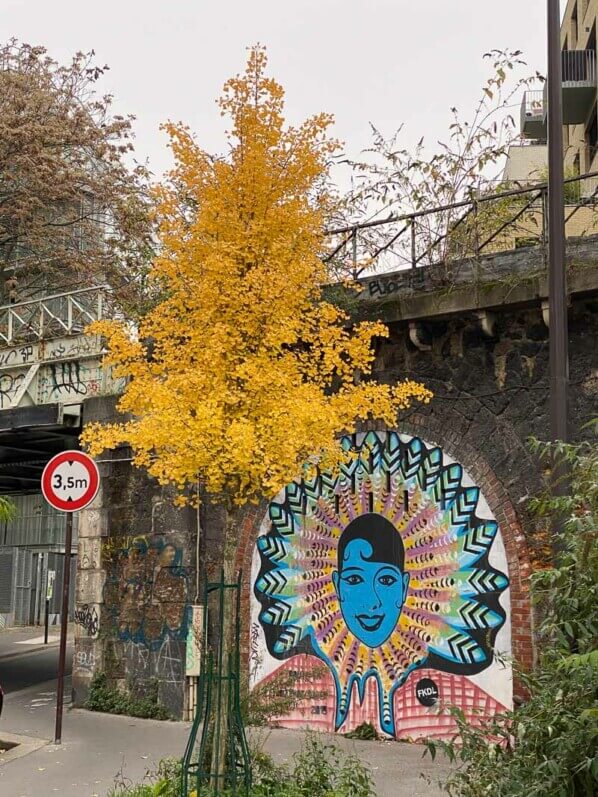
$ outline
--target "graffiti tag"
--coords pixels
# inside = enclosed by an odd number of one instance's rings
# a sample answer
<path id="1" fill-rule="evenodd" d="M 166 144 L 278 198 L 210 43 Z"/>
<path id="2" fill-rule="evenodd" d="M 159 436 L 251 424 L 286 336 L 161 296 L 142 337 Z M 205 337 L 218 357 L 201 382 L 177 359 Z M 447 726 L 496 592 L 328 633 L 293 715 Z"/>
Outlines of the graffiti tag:
<path id="1" fill-rule="evenodd" d="M 52 384 L 51 393 L 61 393 L 83 395 L 87 394 L 87 387 L 81 378 L 81 368 L 79 362 L 66 362 L 59 364 L 54 364 L 50 365 L 51 381 Z"/>
<path id="2" fill-rule="evenodd" d="M 89 637 L 96 636 L 99 630 L 99 616 L 96 607 L 88 604 L 84 604 L 75 610 L 74 617 L 74 621 L 84 629 Z"/>
<path id="3" fill-rule="evenodd" d="M 24 346 L 0 351 L 0 367 L 15 365 L 30 364 L 34 359 L 35 350 L 33 345 L 29 344 Z"/>
<path id="4" fill-rule="evenodd" d="M 377 280 L 377 279 L 368 283 L 368 288 L 370 299 L 376 295 L 383 296 L 396 293 L 404 286 L 394 280 L 385 281 Z"/>
<path id="5" fill-rule="evenodd" d="M 96 660 L 96 655 L 91 651 L 79 650 L 75 652 L 74 660 L 75 668 L 82 669 L 82 670 L 91 671 L 95 668 Z"/>
<path id="6" fill-rule="evenodd" d="M 73 342 L 61 342 L 57 344 L 47 352 L 46 358 L 55 360 L 92 354 L 97 354 L 99 346 L 96 338 L 91 339 L 87 337 L 80 338 Z"/>
<path id="7" fill-rule="evenodd" d="M 10 406 L 16 394 L 23 383 L 25 378 L 25 373 L 12 374 L 7 373 L 0 375 L 0 408 L 4 408 Z"/>

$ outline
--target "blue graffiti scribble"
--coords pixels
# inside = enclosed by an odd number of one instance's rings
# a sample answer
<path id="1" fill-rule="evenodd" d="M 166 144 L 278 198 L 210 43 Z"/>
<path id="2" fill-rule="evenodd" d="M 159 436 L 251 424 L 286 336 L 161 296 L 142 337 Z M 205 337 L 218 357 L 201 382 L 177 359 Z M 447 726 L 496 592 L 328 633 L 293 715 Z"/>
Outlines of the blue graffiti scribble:
<path id="1" fill-rule="evenodd" d="M 185 639 L 187 635 L 189 616 L 187 603 L 188 587 L 188 577 L 186 569 L 182 565 L 183 550 L 161 536 L 152 538 L 136 537 L 128 546 L 118 550 L 104 587 L 104 605 L 112 619 L 119 639 L 144 644 L 156 650 L 166 638 Z"/>

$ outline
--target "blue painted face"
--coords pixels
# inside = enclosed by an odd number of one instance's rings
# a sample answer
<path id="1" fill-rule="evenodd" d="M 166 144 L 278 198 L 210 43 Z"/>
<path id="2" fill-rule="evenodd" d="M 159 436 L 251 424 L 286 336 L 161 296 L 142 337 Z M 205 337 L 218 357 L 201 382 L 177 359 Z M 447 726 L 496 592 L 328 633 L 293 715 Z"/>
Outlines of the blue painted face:
<path id="1" fill-rule="evenodd" d="M 370 561 L 374 549 L 367 540 L 357 538 L 348 543 L 344 551 L 343 561 L 339 563 L 339 570 L 331 575 L 340 603 L 341 611 L 348 628 L 358 639 L 371 648 L 378 647 L 388 639 L 397 625 L 406 595 L 409 582 L 409 575 L 403 572 L 396 566 L 390 563 Z"/>

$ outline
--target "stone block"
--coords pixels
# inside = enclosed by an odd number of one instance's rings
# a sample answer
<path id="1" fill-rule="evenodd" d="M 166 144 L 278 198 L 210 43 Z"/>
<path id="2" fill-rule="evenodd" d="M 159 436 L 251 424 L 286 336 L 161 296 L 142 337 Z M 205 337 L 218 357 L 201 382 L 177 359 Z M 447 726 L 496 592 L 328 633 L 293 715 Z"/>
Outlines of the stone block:
<path id="1" fill-rule="evenodd" d="M 77 604 L 88 604 L 101 603 L 103 599 L 103 588 L 106 574 L 102 571 L 83 570 L 78 572 L 76 582 L 76 600 Z"/>
<path id="2" fill-rule="evenodd" d="M 78 569 L 81 570 L 99 569 L 101 564 L 101 539 L 98 537 L 83 537 L 79 539 L 78 548 Z"/>
<path id="3" fill-rule="evenodd" d="M 79 539 L 86 538 L 96 538 L 108 535 L 107 512 L 99 507 L 94 506 L 83 510 L 79 513 L 78 524 L 78 535 Z"/>

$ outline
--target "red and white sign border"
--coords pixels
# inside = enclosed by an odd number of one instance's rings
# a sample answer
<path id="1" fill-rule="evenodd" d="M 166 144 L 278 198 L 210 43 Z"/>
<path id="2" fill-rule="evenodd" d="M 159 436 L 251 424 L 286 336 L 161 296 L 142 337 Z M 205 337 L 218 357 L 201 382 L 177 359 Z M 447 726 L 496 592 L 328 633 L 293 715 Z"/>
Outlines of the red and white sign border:
<path id="1" fill-rule="evenodd" d="M 88 455 L 81 451 L 75 450 L 68 450 L 55 455 L 46 465 L 42 474 L 41 484 L 42 494 L 47 502 L 56 509 L 67 512 L 75 512 L 89 505 L 95 498 L 99 489 L 100 477 L 98 468 L 94 460 Z M 52 477 L 57 467 L 66 461 L 76 461 L 83 465 L 89 473 L 89 485 L 82 497 L 74 501 L 64 501 L 54 493 L 52 486 Z"/>

